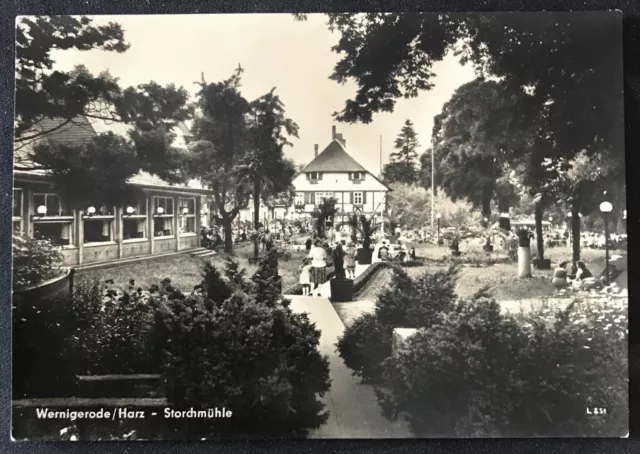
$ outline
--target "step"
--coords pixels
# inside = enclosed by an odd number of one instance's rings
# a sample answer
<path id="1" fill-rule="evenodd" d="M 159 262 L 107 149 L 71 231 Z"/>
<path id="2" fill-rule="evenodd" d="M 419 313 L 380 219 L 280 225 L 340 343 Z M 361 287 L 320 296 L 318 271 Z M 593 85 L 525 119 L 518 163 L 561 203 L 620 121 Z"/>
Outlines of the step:
<path id="1" fill-rule="evenodd" d="M 192 254 L 192 256 L 200 258 L 206 258 L 215 256 L 218 254 L 214 251 L 209 251 L 205 253 L 196 254 Z"/>
<path id="2" fill-rule="evenodd" d="M 203 249 L 201 250 L 197 250 L 191 253 L 191 256 L 202 256 L 215 255 L 216 253 L 217 252 L 209 249 Z"/>

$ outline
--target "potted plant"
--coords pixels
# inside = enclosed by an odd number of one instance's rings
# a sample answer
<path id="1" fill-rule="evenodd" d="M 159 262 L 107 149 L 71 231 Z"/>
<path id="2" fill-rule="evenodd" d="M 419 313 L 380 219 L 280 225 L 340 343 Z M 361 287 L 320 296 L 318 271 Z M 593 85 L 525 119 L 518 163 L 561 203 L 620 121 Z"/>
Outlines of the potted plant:
<path id="1" fill-rule="evenodd" d="M 363 264 L 368 265 L 372 263 L 373 251 L 371 247 L 372 237 L 377 227 L 373 225 L 373 219 L 365 216 L 361 214 L 358 224 L 358 231 L 360 232 L 362 239 L 362 247 L 357 249 L 357 258 L 358 264 L 363 265 Z"/>
<path id="2" fill-rule="evenodd" d="M 353 280 L 346 278 L 344 267 L 344 251 L 339 243 L 333 250 L 332 255 L 334 270 L 334 277 L 330 280 L 331 300 L 333 302 L 347 302 L 353 300 Z"/>
<path id="3" fill-rule="evenodd" d="M 518 275 L 520 278 L 531 277 L 531 257 L 530 244 L 533 234 L 527 229 L 520 228 L 516 233 L 518 238 Z"/>
<path id="4" fill-rule="evenodd" d="M 59 248 L 48 239 L 14 236 L 12 249 L 13 261 L 13 291 L 14 297 L 31 301 L 63 299 L 69 296 L 71 288 L 71 271 L 62 266 L 63 258 Z"/>

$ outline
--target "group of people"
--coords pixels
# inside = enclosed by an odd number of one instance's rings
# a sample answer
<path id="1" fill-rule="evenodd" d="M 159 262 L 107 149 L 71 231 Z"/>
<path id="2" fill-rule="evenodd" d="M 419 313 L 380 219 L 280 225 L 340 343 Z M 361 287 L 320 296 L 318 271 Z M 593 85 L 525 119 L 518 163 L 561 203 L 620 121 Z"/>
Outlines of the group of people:
<path id="1" fill-rule="evenodd" d="M 577 269 L 575 276 L 572 280 L 567 271 L 568 261 L 562 261 L 555 270 L 552 284 L 559 290 L 569 287 L 569 286 L 583 288 L 583 287 L 590 288 L 595 288 L 598 284 L 598 282 L 582 260 L 576 263 Z"/>
<path id="2" fill-rule="evenodd" d="M 355 279 L 356 252 L 356 248 L 353 242 L 340 241 L 335 243 L 332 248 L 321 240 L 317 239 L 313 242 L 309 238 L 306 243 L 306 248 L 308 251 L 308 256 L 304 258 L 300 270 L 299 282 L 302 286 L 303 295 L 308 296 L 320 296 L 321 287 L 327 280 L 327 267 L 330 251 L 334 259 L 340 257 L 343 261 L 346 278 Z"/>

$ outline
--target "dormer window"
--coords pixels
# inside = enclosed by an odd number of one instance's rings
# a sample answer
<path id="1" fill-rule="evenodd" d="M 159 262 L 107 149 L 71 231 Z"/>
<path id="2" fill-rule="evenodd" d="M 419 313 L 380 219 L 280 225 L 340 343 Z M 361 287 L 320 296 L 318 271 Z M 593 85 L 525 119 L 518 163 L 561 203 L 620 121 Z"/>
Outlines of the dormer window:
<path id="1" fill-rule="evenodd" d="M 307 175 L 307 179 L 312 183 L 316 183 L 320 180 L 322 180 L 322 173 L 318 172 L 309 172 L 305 175 Z"/>
<path id="2" fill-rule="evenodd" d="M 349 175 L 349 180 L 354 182 L 355 183 L 359 183 L 364 180 L 365 176 L 365 173 L 363 172 L 350 172 Z"/>

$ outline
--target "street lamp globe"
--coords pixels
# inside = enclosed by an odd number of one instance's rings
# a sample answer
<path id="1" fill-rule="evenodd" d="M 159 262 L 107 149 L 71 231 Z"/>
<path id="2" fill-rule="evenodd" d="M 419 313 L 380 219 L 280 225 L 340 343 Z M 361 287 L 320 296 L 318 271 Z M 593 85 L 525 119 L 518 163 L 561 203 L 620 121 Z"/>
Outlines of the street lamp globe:
<path id="1" fill-rule="evenodd" d="M 613 207 L 611 203 L 607 201 L 603 202 L 602 202 L 599 207 L 601 212 L 604 213 L 609 213 L 612 211 Z"/>
<path id="2" fill-rule="evenodd" d="M 164 212 L 164 208 L 162 207 L 158 207 L 156 211 L 159 214 L 163 214 Z"/>
<path id="3" fill-rule="evenodd" d="M 89 206 L 87 209 L 87 213 L 90 215 L 92 215 L 96 213 L 96 208 L 93 206 Z"/>
<path id="4" fill-rule="evenodd" d="M 436 215 L 436 219 L 441 219 L 441 214 L 439 213 L 437 214 Z"/>
<path id="5" fill-rule="evenodd" d="M 133 214 L 135 211 L 134 207 L 130 206 L 129 205 L 126 209 L 126 213 L 129 215 Z"/>
<path id="6" fill-rule="evenodd" d="M 37 207 L 37 213 L 42 216 L 46 215 L 47 211 L 47 209 L 45 205 L 41 205 Z"/>

